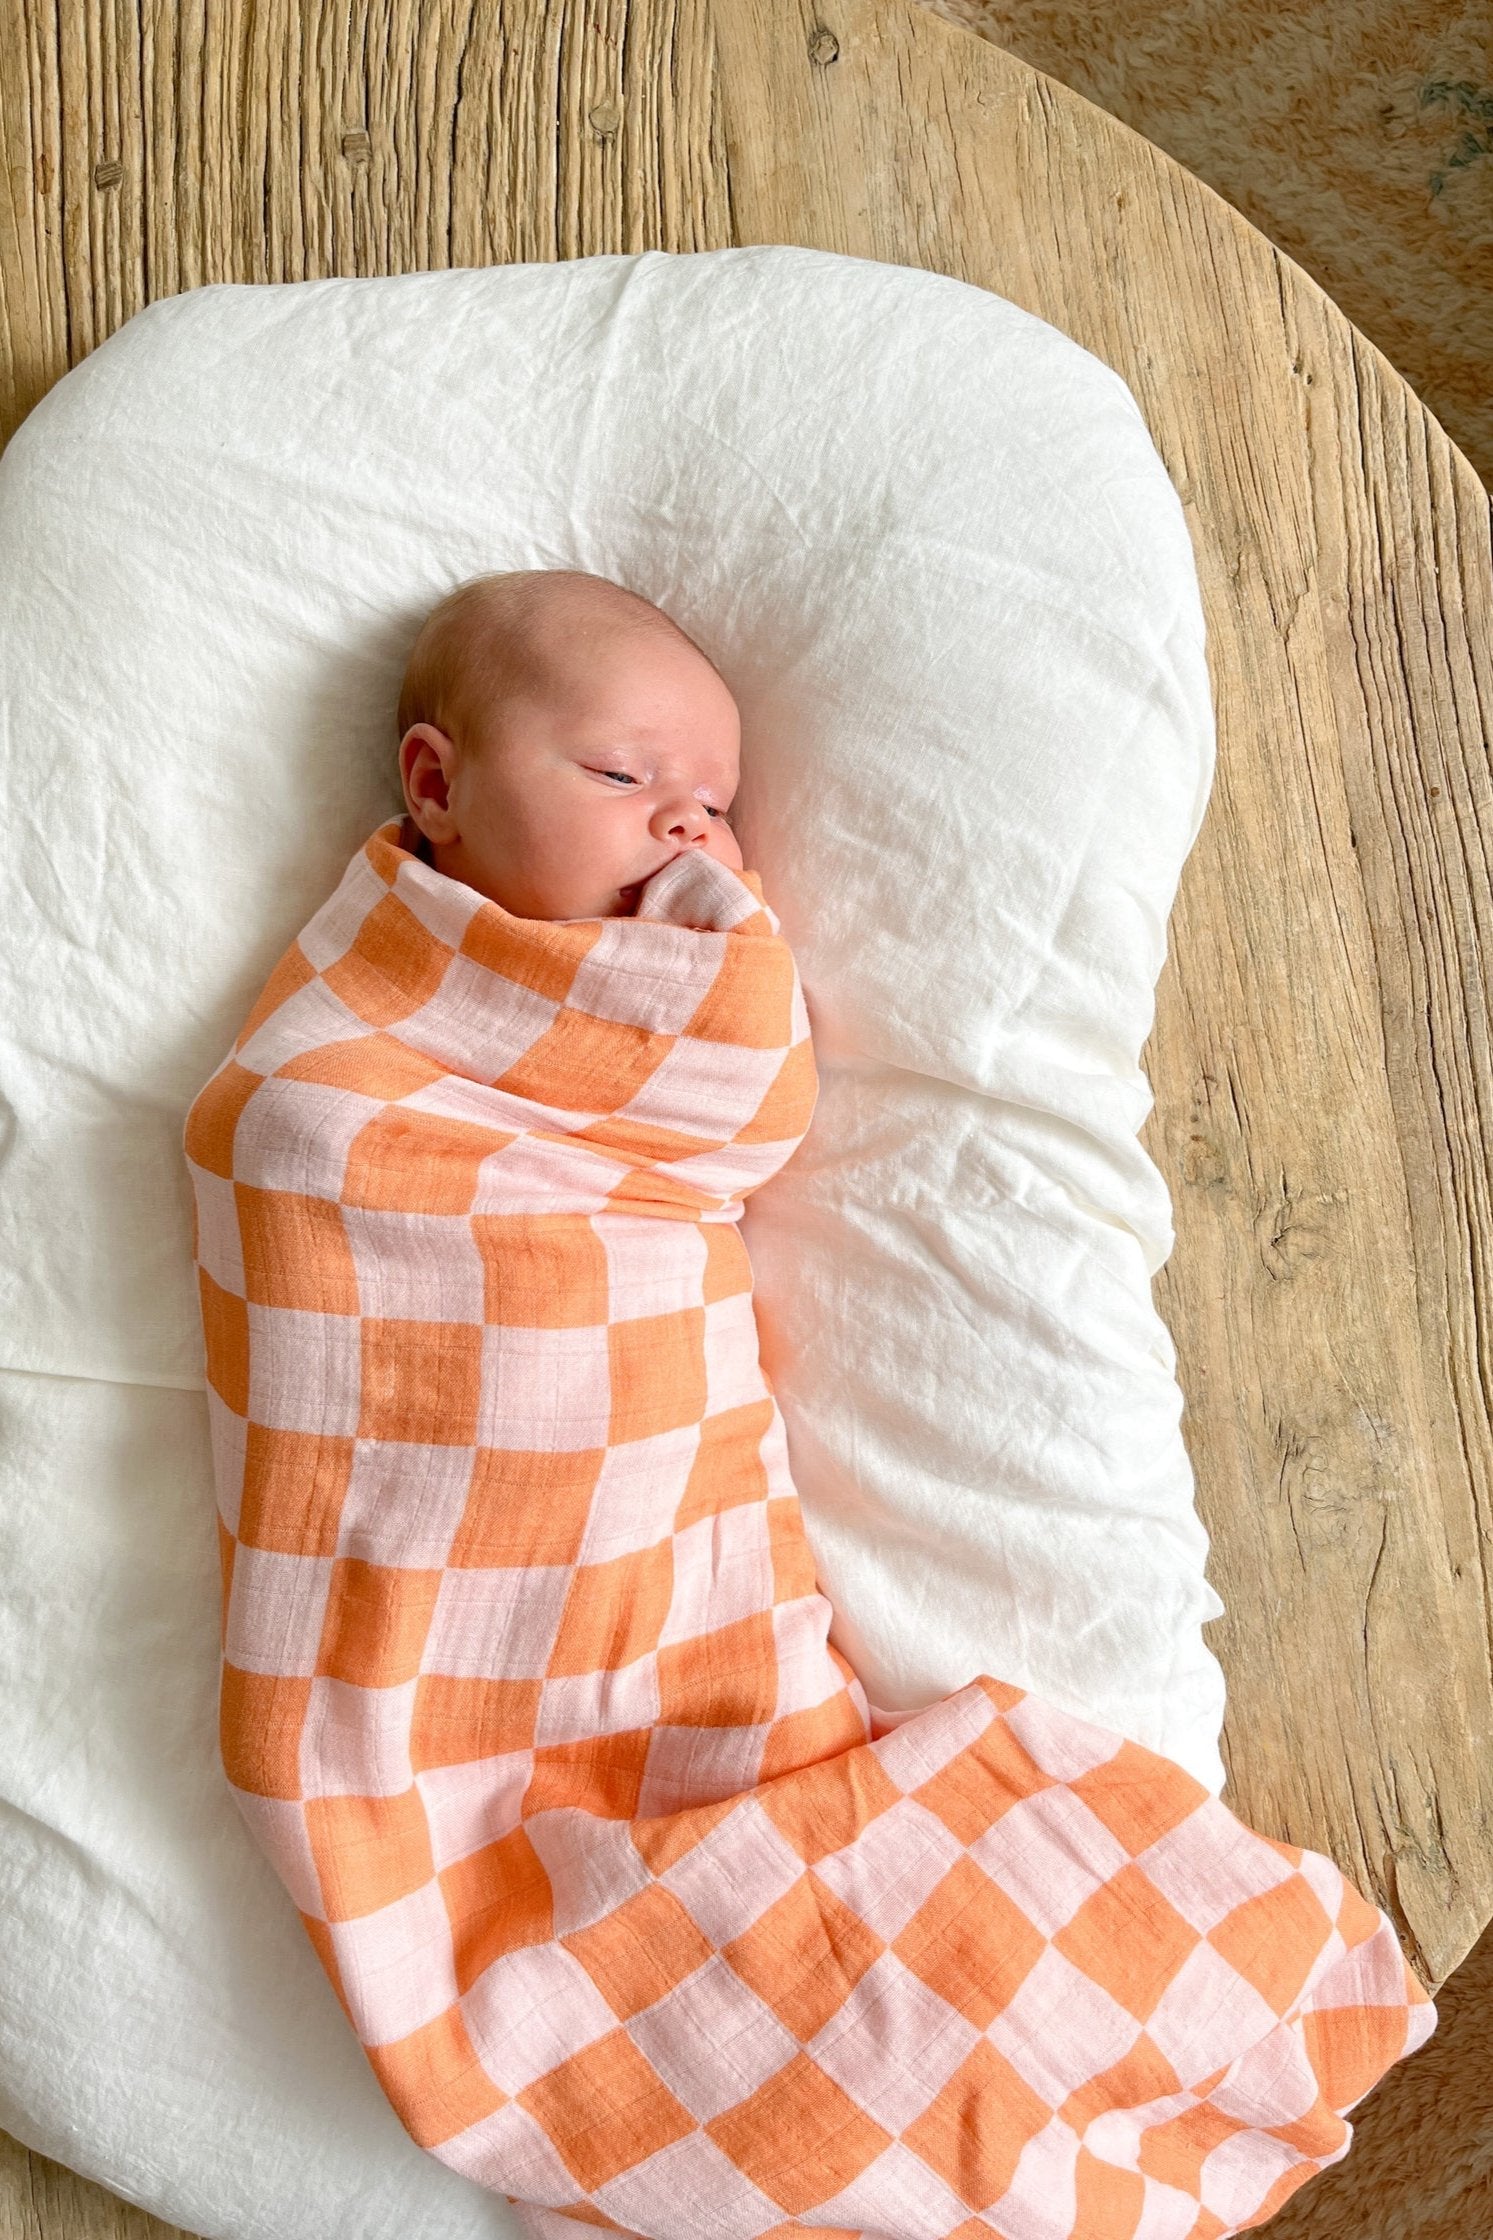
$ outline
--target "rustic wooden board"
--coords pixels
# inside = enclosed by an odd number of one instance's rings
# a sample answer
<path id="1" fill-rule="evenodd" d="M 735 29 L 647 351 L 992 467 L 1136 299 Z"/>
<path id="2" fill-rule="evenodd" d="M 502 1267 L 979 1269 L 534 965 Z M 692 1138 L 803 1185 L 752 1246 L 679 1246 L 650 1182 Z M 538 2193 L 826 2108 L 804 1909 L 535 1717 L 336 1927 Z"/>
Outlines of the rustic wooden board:
<path id="1" fill-rule="evenodd" d="M 159 9 L 135 0 L 0 0 L 0 437 L 85 353 L 147 301 L 194 286 L 785 241 L 945 272 L 1001 293 L 1071 334 L 1127 379 L 1184 502 L 1198 557 L 1220 734 L 1215 797 L 1182 881 L 1146 1064 L 1157 1102 L 1142 1138 L 1173 1189 L 1178 1245 L 1155 1290 L 1177 1346 L 1186 1435 L 1226 1616 L 1208 1634 L 1229 1678 L 1226 1801 L 1252 1826 L 1327 1853 L 1391 1914 L 1422 1980 L 1435 1991 L 1493 1914 L 1493 1438 L 1490 1434 L 1489 1011 L 1493 567 L 1487 492 L 1414 395 L 1308 277 L 1199 182 L 1115 120 L 990 44 L 903 0 L 215 0 Z M 168 2230 L 15 2149 L 0 2240 Z"/>
<path id="2" fill-rule="evenodd" d="M 165 2223 L 55 2162 L 27 2150 L 0 2131 L 0 2240 L 193 2240 L 193 2236 Z"/>

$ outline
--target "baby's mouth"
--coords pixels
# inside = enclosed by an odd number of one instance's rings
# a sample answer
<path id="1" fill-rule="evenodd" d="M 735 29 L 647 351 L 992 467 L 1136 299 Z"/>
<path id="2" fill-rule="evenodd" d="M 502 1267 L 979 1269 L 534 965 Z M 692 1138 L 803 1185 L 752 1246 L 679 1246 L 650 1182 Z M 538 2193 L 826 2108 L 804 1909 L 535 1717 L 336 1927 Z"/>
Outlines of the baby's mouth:
<path id="1" fill-rule="evenodd" d="M 665 858 L 638 882 L 631 883 L 618 889 L 618 900 L 630 910 L 634 909 L 640 895 L 642 886 L 648 883 L 666 864 L 675 859 L 673 855 Z"/>

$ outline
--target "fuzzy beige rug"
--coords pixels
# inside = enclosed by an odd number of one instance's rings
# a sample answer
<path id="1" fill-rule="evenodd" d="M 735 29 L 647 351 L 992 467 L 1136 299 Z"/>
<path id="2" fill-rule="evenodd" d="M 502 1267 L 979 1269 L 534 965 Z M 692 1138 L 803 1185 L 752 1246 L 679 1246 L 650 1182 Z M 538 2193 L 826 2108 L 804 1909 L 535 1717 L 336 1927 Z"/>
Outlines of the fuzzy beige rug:
<path id="1" fill-rule="evenodd" d="M 935 13 L 981 34 L 1112 113 L 1207 182 L 1314 278 L 1412 386 L 1487 484 L 1493 485 L 1493 6 L 1486 0 L 1227 0 L 925 0 Z M 1493 2240 L 1493 2223 L 1467 2239 Z"/>
<path id="2" fill-rule="evenodd" d="M 1267 0 L 922 0 L 938 14 L 991 40 L 1115 115 L 1206 181 L 1305 269 L 1407 379 L 1487 484 L 1493 484 L 1493 15 L 1488 0 L 1316 0 L 1288 9 Z M 1493 1928 L 1437 1995 L 1438 2028 L 1425 2048 L 1393 2069 L 1351 2116 L 1355 2135 L 1345 2160 L 1306 2185 L 1267 2228 L 1273 2240 L 1493 2240 Z"/>
<path id="3" fill-rule="evenodd" d="M 1437 1995 L 1437 2031 L 1420 2051 L 1395 2067 L 1349 2117 L 1354 2135 L 1346 2159 L 1307 2184 L 1265 2228 L 1274 2240 L 1493 2240 L 1493 1936 L 1490 1929 Z"/>

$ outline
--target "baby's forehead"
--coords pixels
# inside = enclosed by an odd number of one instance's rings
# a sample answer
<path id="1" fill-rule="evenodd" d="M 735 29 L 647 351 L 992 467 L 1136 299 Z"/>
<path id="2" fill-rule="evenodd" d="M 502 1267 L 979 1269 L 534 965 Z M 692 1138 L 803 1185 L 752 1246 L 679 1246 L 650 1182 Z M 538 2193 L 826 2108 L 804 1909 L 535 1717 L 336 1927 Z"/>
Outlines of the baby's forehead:
<path id="1" fill-rule="evenodd" d="M 492 682 L 536 696 L 557 694 L 581 675 L 601 676 L 620 671 L 629 648 L 628 635 L 616 628 L 614 616 L 588 613 L 584 605 L 557 602 L 526 616 L 479 610 L 463 618 L 449 650 L 454 665 L 463 671 L 477 672 Z"/>
<path id="2" fill-rule="evenodd" d="M 673 673 L 684 687 L 705 685 L 715 672 L 706 657 L 681 637 L 618 622 L 616 615 L 603 609 L 593 614 L 582 608 L 524 624 L 507 621 L 497 630 L 478 619 L 463 630 L 454 653 L 462 673 L 482 678 L 490 687 L 538 700 L 602 700 L 642 683 L 652 686 L 661 667 Z"/>

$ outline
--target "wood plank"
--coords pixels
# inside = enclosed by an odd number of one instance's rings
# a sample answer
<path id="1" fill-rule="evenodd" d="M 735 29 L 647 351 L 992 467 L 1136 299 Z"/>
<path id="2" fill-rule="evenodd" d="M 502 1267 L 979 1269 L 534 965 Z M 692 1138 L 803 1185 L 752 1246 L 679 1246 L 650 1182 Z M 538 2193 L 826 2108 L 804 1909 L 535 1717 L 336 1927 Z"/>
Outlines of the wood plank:
<path id="1" fill-rule="evenodd" d="M 1328 1853 L 1390 1912 L 1424 1983 L 1436 1990 L 1493 1914 L 1493 1449 L 1488 1402 L 1490 1033 L 1493 569 L 1487 493 L 1394 370 L 1303 273 L 1198 181 L 1121 124 L 999 49 L 904 0 L 388 0 L 224 0 L 148 10 L 136 0 L 0 0 L 0 437 L 58 377 L 144 303 L 188 287 L 780 240 L 946 272 L 997 291 L 1068 332 L 1127 379 L 1183 499 L 1199 563 L 1220 732 L 1216 794 L 1181 885 L 1146 1063 L 1157 1101 L 1142 1138 L 1173 1189 L 1178 1245 L 1155 1290 L 1176 1342 L 1188 1441 L 1227 1615 L 1208 1634 L 1229 1678 L 1226 1799 L 1250 1825 Z M 0 2231 L 76 2240 L 120 2230 L 101 2188 L 66 2199 L 33 2175 Z"/>
<path id="2" fill-rule="evenodd" d="M 53 2160 L 29 2151 L 0 2130 L 0 2240 L 194 2240 L 194 2236 L 161 2221 Z"/>

